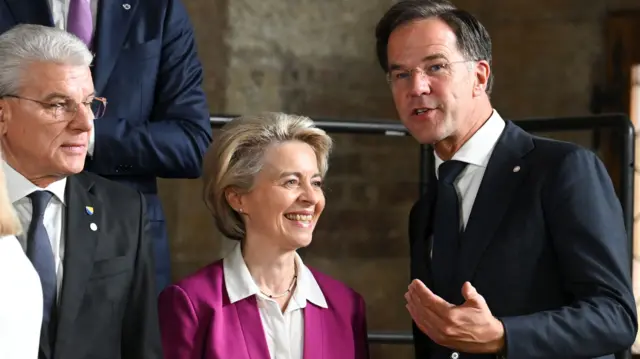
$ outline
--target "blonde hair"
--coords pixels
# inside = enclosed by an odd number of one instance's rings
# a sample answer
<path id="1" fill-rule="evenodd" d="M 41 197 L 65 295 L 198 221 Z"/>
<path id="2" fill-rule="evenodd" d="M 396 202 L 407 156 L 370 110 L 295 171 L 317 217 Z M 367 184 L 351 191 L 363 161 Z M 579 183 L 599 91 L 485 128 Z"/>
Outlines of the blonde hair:
<path id="1" fill-rule="evenodd" d="M 269 146 L 289 141 L 301 141 L 311 146 L 317 157 L 320 174 L 324 177 L 328 169 L 328 160 L 332 147 L 332 140 L 322 129 L 316 128 L 312 120 L 307 117 L 280 113 L 268 112 L 254 115 L 242 116 L 234 119 L 222 127 L 221 132 L 213 141 L 203 159 L 203 196 L 205 203 L 215 219 L 216 225 L 222 234 L 231 239 L 242 240 L 245 235 L 245 228 L 241 217 L 228 203 L 225 193 L 228 188 L 232 188 L 246 194 L 252 189 L 255 178 L 262 168 L 263 156 Z"/>
<path id="2" fill-rule="evenodd" d="M 0 167 L 0 236 L 17 235 L 22 232 L 21 226 L 16 213 L 10 200 L 9 199 L 4 172 L 1 165 Z M 2 158 L 2 154 L 0 151 L 0 159 Z"/>

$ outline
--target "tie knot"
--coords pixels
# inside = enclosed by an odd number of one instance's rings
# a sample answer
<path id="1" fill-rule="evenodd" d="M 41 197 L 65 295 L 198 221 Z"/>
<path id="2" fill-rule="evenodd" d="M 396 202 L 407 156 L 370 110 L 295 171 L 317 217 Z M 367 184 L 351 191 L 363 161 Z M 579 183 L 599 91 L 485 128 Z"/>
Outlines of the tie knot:
<path id="1" fill-rule="evenodd" d="M 36 191 L 27 196 L 31 199 L 33 209 L 32 218 L 41 218 L 44 214 L 44 212 L 53 195 L 50 191 Z"/>
<path id="2" fill-rule="evenodd" d="M 444 161 L 439 167 L 438 170 L 439 176 L 439 180 L 447 184 L 452 184 L 462 171 L 467 165 L 467 163 L 455 160 Z"/>

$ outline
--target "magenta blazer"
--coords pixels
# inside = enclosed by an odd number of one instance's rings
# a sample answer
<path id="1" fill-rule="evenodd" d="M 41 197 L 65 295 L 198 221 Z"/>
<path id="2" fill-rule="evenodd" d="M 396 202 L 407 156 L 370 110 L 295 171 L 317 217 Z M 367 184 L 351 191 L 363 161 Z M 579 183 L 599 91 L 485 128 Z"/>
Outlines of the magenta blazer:
<path id="1" fill-rule="evenodd" d="M 255 296 L 251 296 L 233 304 L 229 300 L 224 281 L 222 260 L 219 260 L 177 283 L 164 289 L 159 298 L 159 318 L 165 359 L 270 359 L 268 348 Z M 329 308 L 321 308 L 308 301 L 304 311 L 304 336 L 303 359 L 369 359 L 364 301 L 360 295 L 340 282 L 310 268 L 326 299 Z"/>

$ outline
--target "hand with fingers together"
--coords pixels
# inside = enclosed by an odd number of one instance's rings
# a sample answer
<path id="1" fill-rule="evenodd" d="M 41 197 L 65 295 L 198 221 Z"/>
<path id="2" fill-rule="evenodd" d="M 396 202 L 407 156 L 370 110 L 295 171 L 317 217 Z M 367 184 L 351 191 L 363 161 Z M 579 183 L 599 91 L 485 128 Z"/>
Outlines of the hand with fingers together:
<path id="1" fill-rule="evenodd" d="M 421 281 L 416 279 L 412 281 L 405 296 L 407 303 L 406 307 L 418 328 L 436 343 L 454 350 L 470 353 L 499 353 L 504 346 L 504 329 L 502 323 L 493 316 L 485 300 L 469 282 L 465 282 L 462 288 L 462 294 L 466 301 L 462 305 L 456 306 L 448 302 L 434 293 Z"/>

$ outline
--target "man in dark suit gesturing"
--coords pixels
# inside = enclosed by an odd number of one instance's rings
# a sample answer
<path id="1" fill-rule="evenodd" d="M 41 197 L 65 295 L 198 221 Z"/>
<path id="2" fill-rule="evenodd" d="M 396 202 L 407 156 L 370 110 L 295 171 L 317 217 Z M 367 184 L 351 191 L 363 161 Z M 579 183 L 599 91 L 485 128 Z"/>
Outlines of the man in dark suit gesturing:
<path id="1" fill-rule="evenodd" d="M 637 331 L 637 318 L 630 280 L 630 258 L 621 208 L 606 170 L 594 153 L 575 145 L 531 136 L 509 121 L 504 121 L 492 106 L 489 97 L 492 85 L 491 60 L 491 40 L 485 28 L 470 14 L 445 1 L 405 0 L 394 4 L 380 21 L 376 29 L 378 59 L 387 76 L 399 116 L 412 135 L 421 143 L 433 145 L 435 153 L 436 177 L 430 179 L 427 194 L 412 207 L 409 222 L 412 282 L 406 295 L 407 307 L 414 323 L 416 358 L 494 358 L 498 356 L 521 359 L 582 358 L 606 357 L 630 347 Z"/>
<path id="2" fill-rule="evenodd" d="M 156 177 L 169 178 L 198 178 L 201 172 L 201 159 L 211 140 L 208 106 L 202 88 L 202 70 L 196 52 L 193 30 L 181 0 L 116 0 L 112 1 L 86 0 L 0 0 L 0 34 L 20 23 L 54 26 L 74 34 L 84 41 L 96 56 L 92 71 L 96 95 L 109 99 L 109 106 L 101 121 L 96 122 L 90 141 L 86 170 L 131 186 L 145 195 L 155 253 L 158 291 L 170 283 L 170 268 L 169 249 L 163 210 L 157 194 Z"/>
<path id="3" fill-rule="evenodd" d="M 144 196 L 138 191 L 88 172 L 82 172 L 94 119 L 101 122 L 107 100 L 96 96 L 89 66 L 93 57 L 84 44 L 74 36 L 61 30 L 38 25 L 20 25 L 0 35 L 0 143 L 4 157 L 3 164 L 10 198 L 26 232 L 18 238 L 39 275 L 43 296 L 43 317 L 39 359 L 84 359 L 89 358 L 162 359 L 157 318 L 156 294 L 152 243 L 149 237 Z"/>

